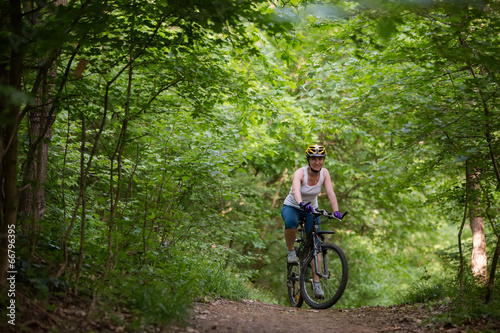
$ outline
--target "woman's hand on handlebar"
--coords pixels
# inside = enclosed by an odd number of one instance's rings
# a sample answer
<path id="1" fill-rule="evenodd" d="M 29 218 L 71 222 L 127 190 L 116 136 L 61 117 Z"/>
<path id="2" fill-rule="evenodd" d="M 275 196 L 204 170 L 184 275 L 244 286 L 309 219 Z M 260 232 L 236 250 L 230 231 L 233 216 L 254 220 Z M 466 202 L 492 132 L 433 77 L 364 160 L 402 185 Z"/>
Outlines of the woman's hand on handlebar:
<path id="1" fill-rule="evenodd" d="M 314 209 L 310 203 L 310 202 L 307 203 L 301 202 L 299 205 L 300 208 L 306 212 L 310 212 L 313 213 L 314 211 Z"/>
<path id="2" fill-rule="evenodd" d="M 341 220 L 346 216 L 348 212 L 346 210 L 346 212 L 342 214 L 340 211 L 337 211 L 332 214 L 333 217 L 339 220 Z"/>
<path id="3" fill-rule="evenodd" d="M 348 212 L 346 210 L 346 212 L 342 214 L 341 212 L 337 211 L 333 213 L 331 213 L 326 210 L 320 209 L 316 209 L 315 214 L 318 215 L 323 215 L 328 217 L 329 218 L 334 219 L 341 220 L 346 216 Z"/>

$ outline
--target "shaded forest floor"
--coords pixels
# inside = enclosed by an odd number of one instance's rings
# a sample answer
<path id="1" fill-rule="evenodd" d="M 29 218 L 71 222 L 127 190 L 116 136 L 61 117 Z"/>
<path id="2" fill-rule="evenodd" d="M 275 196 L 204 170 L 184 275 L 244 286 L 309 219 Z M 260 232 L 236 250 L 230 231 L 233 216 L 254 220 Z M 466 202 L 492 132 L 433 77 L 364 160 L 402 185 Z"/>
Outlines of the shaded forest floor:
<path id="1" fill-rule="evenodd" d="M 500 331 L 500 323 L 492 323 L 487 320 L 470 324 L 460 327 L 450 324 L 445 324 L 433 321 L 432 318 L 446 312 L 447 308 L 443 307 L 431 310 L 422 304 L 384 307 L 378 306 L 353 309 L 338 309 L 316 310 L 308 308 L 299 309 L 285 306 L 260 303 L 251 301 L 239 302 L 233 302 L 225 300 L 219 300 L 206 304 L 199 304 L 195 307 L 190 323 L 188 327 L 173 329 L 172 332 L 180 333 L 215 332 L 228 333 L 232 332 L 251 333 L 255 332 L 270 333 L 300 333 L 313 331 L 318 332 L 366 333 L 377 332 L 462 332 L 474 331 L 495 332 Z"/>
<path id="2" fill-rule="evenodd" d="M 368 333 L 375 332 L 500 332 L 500 322 L 493 322 L 487 318 L 458 327 L 445 321 L 436 321 L 435 318 L 448 312 L 447 306 L 432 307 L 421 304 L 384 307 L 363 307 L 355 309 L 337 309 L 317 310 L 306 308 L 299 309 L 286 306 L 249 301 L 237 302 L 220 299 L 195 304 L 187 323 L 180 325 L 162 327 L 142 324 L 134 327 L 133 322 L 134 314 L 122 308 L 118 315 L 112 311 L 103 311 L 87 300 L 71 296 L 52 302 L 52 309 L 48 310 L 35 301 L 27 301 L 24 310 L 17 315 L 15 327 L 9 325 L 1 329 L 2 332 L 130 332 L 193 333 L 212 332 L 231 333 L 235 332 L 246 333 L 275 333 L 284 332 L 289 333 L 314 331 L 321 332 Z"/>

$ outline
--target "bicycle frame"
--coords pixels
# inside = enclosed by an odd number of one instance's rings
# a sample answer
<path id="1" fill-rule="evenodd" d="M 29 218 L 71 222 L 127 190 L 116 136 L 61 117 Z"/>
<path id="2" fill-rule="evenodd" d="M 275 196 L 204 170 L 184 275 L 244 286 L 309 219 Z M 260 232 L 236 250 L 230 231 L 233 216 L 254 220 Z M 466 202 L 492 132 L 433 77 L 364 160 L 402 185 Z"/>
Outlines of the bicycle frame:
<path id="1" fill-rule="evenodd" d="M 335 234 L 335 231 L 318 231 L 319 226 L 318 221 L 319 216 L 324 215 L 329 216 L 323 213 L 323 211 L 319 211 L 314 213 L 313 214 L 313 225 L 310 231 L 306 236 L 307 240 L 302 251 L 299 256 L 301 260 L 305 258 L 304 254 L 309 254 L 311 251 L 311 246 L 314 256 L 315 274 L 321 278 L 329 279 L 330 277 L 325 256 L 323 256 L 323 260 L 324 274 L 319 271 L 318 254 L 322 252 L 321 247 L 325 234 Z M 305 224 L 305 218 L 300 218 L 299 224 L 301 227 L 301 239 L 297 238 L 295 242 L 304 242 Z"/>
<path id="2" fill-rule="evenodd" d="M 336 233 L 333 231 L 320 231 L 319 218 L 322 215 L 329 219 L 342 220 L 326 210 L 317 210 L 312 213 L 313 221 L 311 229 L 307 233 L 305 227 L 307 217 L 304 214 L 299 220 L 298 234 L 295 240 L 296 243 L 295 248 L 299 261 L 299 265 L 287 263 L 287 283 L 288 295 L 291 305 L 295 307 L 301 307 L 304 300 L 310 307 L 317 309 L 325 309 L 330 307 L 338 301 L 346 288 L 348 276 L 348 266 L 346 257 L 342 250 L 336 245 L 325 241 L 325 235 Z M 326 288 L 326 294 L 321 291 L 322 283 Z M 321 259 L 319 256 L 320 252 L 322 255 Z M 298 271 L 294 268 L 298 266 Z M 315 293 L 319 290 L 318 294 Z"/>

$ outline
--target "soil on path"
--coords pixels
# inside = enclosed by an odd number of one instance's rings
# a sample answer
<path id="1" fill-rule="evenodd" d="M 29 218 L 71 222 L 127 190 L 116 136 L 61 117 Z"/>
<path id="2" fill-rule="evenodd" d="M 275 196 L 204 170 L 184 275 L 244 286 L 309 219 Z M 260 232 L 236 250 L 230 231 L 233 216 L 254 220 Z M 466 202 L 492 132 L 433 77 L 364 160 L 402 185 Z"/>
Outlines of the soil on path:
<path id="1" fill-rule="evenodd" d="M 187 327 L 179 328 L 171 328 L 174 333 L 196 333 L 209 332 L 232 333 L 275 333 L 334 332 L 351 333 L 394 332 L 467 332 L 467 328 L 445 327 L 435 327 L 427 319 L 433 315 L 422 305 L 409 305 L 386 307 L 363 307 L 349 310 L 332 308 L 325 310 L 317 310 L 306 308 L 301 309 L 278 305 L 261 303 L 252 301 L 236 302 L 225 300 L 217 300 L 203 304 L 199 304 L 194 308 L 192 317 Z"/>
<path id="2" fill-rule="evenodd" d="M 130 325 L 136 316 L 131 312 L 122 308 L 120 325 L 112 318 L 111 314 L 93 307 L 90 301 L 73 296 L 53 299 L 53 310 L 47 310 L 43 302 L 38 305 L 36 300 L 30 301 L 28 306 L 16 316 L 16 326 L 9 325 L 5 326 L 0 325 L 0 332 L 58 332 L 87 333 L 91 332 L 108 333 L 140 332 L 147 333 L 295 333 L 312 332 L 316 333 L 329 332 L 354 333 L 395 332 L 403 333 L 432 332 L 464 333 L 470 330 L 477 332 L 500 332 L 500 322 L 487 318 L 459 327 L 432 320 L 438 315 L 449 312 L 448 304 L 431 308 L 425 305 L 407 305 L 384 307 L 378 306 L 353 309 L 338 309 L 334 307 L 326 310 L 318 310 L 307 308 L 295 308 L 287 306 L 250 301 L 237 302 L 220 299 L 196 304 L 192 310 L 187 326 L 159 326 L 145 325 L 133 330 Z"/>

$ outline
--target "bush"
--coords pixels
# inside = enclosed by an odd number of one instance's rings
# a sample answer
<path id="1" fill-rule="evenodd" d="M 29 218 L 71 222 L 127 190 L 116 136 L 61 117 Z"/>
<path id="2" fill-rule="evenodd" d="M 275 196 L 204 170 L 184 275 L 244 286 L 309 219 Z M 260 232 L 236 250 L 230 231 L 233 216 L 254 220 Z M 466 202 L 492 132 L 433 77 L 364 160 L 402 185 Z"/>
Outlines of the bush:
<path id="1" fill-rule="evenodd" d="M 485 302 L 486 287 L 476 281 L 471 274 L 465 274 L 462 284 L 456 279 L 452 277 L 436 279 L 425 278 L 412 286 L 403 293 L 398 295 L 398 304 L 404 304 L 425 303 L 432 307 L 435 306 L 440 308 L 441 315 L 437 316 L 433 321 L 444 325 L 454 325 L 461 326 L 471 324 L 483 323 L 486 328 L 490 324 L 495 325 L 500 322 L 500 290 L 498 282 L 490 301 L 487 305 Z"/>
<path id="2" fill-rule="evenodd" d="M 101 297 L 107 312 L 113 309 L 126 309 L 134 314 L 134 325 L 136 329 L 145 324 L 166 324 L 185 321 L 194 302 L 203 300 L 207 297 L 224 298 L 237 301 L 250 296 L 250 288 L 248 282 L 245 278 L 233 272 L 230 267 L 226 268 L 222 262 L 207 260 L 200 256 L 179 255 L 171 256 L 158 261 L 155 265 L 147 265 L 123 275 L 123 271 L 115 271 L 109 279 L 113 287 L 107 283 L 100 288 L 102 290 Z M 120 318 L 119 314 L 115 318 Z"/>

